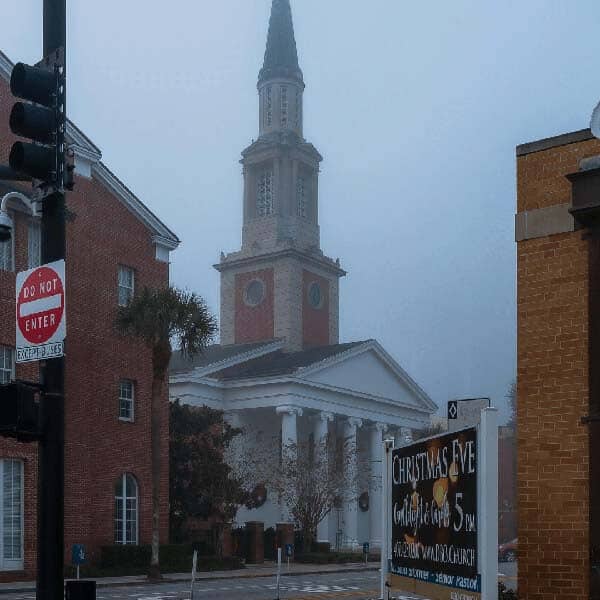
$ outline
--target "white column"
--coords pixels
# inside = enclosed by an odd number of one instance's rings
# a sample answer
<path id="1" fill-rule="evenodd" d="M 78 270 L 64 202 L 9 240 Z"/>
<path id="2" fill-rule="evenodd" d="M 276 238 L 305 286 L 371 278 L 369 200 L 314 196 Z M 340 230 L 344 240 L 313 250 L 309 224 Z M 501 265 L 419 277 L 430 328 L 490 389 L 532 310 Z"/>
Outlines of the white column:
<path id="1" fill-rule="evenodd" d="M 328 412 L 320 412 L 317 416 L 315 423 L 314 436 L 315 445 L 317 448 L 321 445 L 326 443 L 329 432 L 329 422 L 333 421 L 334 415 Z M 329 542 L 329 527 L 330 515 L 328 515 L 318 524 L 317 531 L 317 542 L 322 543 Z"/>
<path id="2" fill-rule="evenodd" d="M 281 455 L 283 459 L 286 455 L 291 458 L 297 454 L 297 417 L 302 415 L 302 409 L 299 407 L 285 405 L 276 407 L 276 413 L 282 416 L 281 427 Z"/>
<path id="3" fill-rule="evenodd" d="M 369 535 L 371 548 L 381 548 L 381 528 L 382 522 L 381 518 L 382 504 L 382 448 L 383 438 L 382 434 L 386 431 L 387 425 L 380 423 L 374 423 L 370 431 L 370 445 L 369 449 L 370 457 L 370 467 L 371 471 L 369 495 Z"/>
<path id="4" fill-rule="evenodd" d="M 276 407 L 276 413 L 282 416 L 281 427 L 281 447 L 280 449 L 282 461 L 291 461 L 296 459 L 298 450 L 297 445 L 297 417 L 302 415 L 302 409 L 294 406 L 285 405 Z M 286 506 L 280 505 L 282 523 L 291 520 L 289 511 Z"/>
<path id="5" fill-rule="evenodd" d="M 348 495 L 344 507 L 344 544 L 349 548 L 356 548 L 358 544 L 358 483 L 357 479 L 358 475 L 358 450 L 357 437 L 358 429 L 362 424 L 362 420 L 357 418 L 348 418 L 344 425 L 344 436 L 347 443 L 346 449 L 348 453 L 349 460 L 347 464 L 347 477 Z"/>

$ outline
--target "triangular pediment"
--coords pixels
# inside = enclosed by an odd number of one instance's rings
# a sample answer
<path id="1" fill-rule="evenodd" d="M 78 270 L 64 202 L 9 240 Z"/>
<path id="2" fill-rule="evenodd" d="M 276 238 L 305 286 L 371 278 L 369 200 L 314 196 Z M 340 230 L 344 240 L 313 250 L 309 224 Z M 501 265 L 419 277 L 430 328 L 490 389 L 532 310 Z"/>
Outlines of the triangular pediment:
<path id="1" fill-rule="evenodd" d="M 374 340 L 366 344 L 334 358 L 303 370 L 296 375 L 300 378 L 332 387 L 395 401 L 404 406 L 412 406 L 433 412 L 437 410 L 437 406 L 396 361 Z"/>

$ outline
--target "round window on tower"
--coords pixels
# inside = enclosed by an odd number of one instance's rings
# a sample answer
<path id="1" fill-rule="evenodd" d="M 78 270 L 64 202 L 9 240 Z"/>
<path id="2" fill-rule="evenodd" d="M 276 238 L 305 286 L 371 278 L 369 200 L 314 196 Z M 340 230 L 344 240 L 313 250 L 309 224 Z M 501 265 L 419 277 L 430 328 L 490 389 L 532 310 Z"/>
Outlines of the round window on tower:
<path id="1" fill-rule="evenodd" d="M 315 309 L 319 309 L 323 307 L 324 301 L 324 296 L 320 285 L 316 282 L 312 282 L 308 288 L 308 300 L 311 307 Z"/>
<path id="2" fill-rule="evenodd" d="M 265 296 L 265 285 L 263 281 L 259 279 L 252 279 L 247 285 L 244 291 L 244 300 L 245 304 L 252 307 L 256 307 L 264 300 Z"/>

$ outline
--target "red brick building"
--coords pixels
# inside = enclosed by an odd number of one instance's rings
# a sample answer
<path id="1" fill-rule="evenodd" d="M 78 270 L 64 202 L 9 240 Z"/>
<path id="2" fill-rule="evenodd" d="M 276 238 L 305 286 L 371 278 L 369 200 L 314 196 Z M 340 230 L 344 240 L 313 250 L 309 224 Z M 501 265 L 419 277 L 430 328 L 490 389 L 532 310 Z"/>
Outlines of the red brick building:
<path id="1" fill-rule="evenodd" d="M 600 424 L 588 417 L 600 415 L 599 357 L 600 335 L 600 242 L 594 220 L 600 204 L 600 140 L 594 139 L 588 129 L 517 146 L 517 178 L 518 206 L 516 220 L 518 271 L 518 473 L 519 598 L 527 599 L 568 599 L 600 598 L 597 577 L 600 541 L 600 471 L 598 467 Z"/>
<path id="2" fill-rule="evenodd" d="M 517 478 L 516 467 L 516 438 L 514 428 L 504 426 L 498 428 L 498 465 L 499 469 L 498 490 L 499 494 L 498 503 L 499 518 L 498 523 L 498 537 L 500 544 L 512 540 L 517 536 L 517 496 L 516 483 Z"/>
<path id="3" fill-rule="evenodd" d="M 67 322 L 65 460 L 65 558 L 69 562 L 72 543 L 84 543 L 93 559 L 101 546 L 116 543 L 149 543 L 151 536 L 151 491 L 150 430 L 151 378 L 150 353 L 141 342 L 118 335 L 112 327 L 117 308 L 137 289 L 169 285 L 169 253 L 180 243 L 176 236 L 131 193 L 100 161 L 101 153 L 83 133 L 70 123 L 67 129 L 68 141 L 76 155 L 76 188 L 66 199 L 70 216 L 67 226 Z M 0 438 L 0 578 L 31 577 L 35 571 L 36 503 L 36 446 Z M 13 240 L 0 244 L 0 382 L 15 378 L 35 380 L 38 374 L 38 364 L 14 365 L 15 328 L 14 317 L 15 273 L 40 263 L 40 225 L 25 205 L 15 202 L 11 207 L 15 223 Z M 8 115 L 13 102 L 8 85 L 12 64 L 0 53 L 0 122 L 0 162 L 6 162 L 13 138 L 8 128 Z M 162 429 L 163 445 L 161 536 L 166 541 L 168 534 L 168 425 Z M 168 424 L 168 397 L 165 389 L 164 422 Z M 11 188 L 4 186 L 0 190 L 2 195 Z"/>

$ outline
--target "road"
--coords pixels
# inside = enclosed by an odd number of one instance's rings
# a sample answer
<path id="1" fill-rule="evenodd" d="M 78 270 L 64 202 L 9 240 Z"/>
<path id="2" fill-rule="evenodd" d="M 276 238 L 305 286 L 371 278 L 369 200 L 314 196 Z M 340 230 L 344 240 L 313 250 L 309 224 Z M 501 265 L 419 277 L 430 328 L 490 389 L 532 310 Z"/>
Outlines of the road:
<path id="1" fill-rule="evenodd" d="M 280 600 L 292 599 L 297 600 L 363 600 L 379 597 L 379 574 L 375 571 L 367 572 L 333 573 L 324 575 L 282 576 L 280 590 Z M 243 578 L 201 581 L 196 582 L 194 589 L 194 600 L 273 600 L 277 598 L 277 585 L 275 577 Z M 189 583 L 171 582 L 162 584 L 151 584 L 120 587 L 102 587 L 97 589 L 97 600 L 190 600 L 190 590 Z M 2 594 L 2 600 L 35 600 L 34 592 Z M 414 595 L 395 596 L 401 600 L 420 600 Z"/>
<path id="2" fill-rule="evenodd" d="M 283 575 L 280 584 L 280 600 L 367 600 L 379 597 L 379 573 L 375 571 L 355 572 L 289 576 Z M 194 588 L 194 600 L 275 600 L 277 596 L 277 583 L 275 577 L 252 577 L 248 578 L 214 579 L 197 581 Z M 167 582 L 160 584 L 152 584 L 106 587 L 99 587 L 97 591 L 97 600 L 190 600 L 190 582 Z M 517 563 L 499 563 L 501 578 L 509 588 L 516 588 Z M 35 592 L 2 593 L 0 600 L 35 600 Z M 397 600 L 422 600 L 422 598 L 408 593 L 396 595 Z"/>

